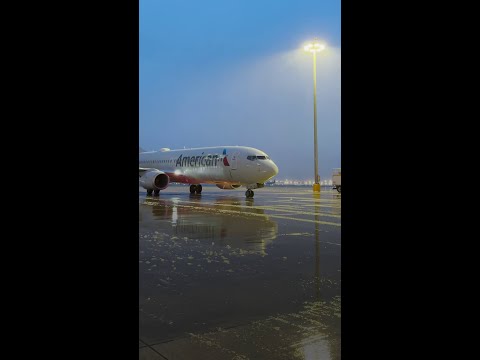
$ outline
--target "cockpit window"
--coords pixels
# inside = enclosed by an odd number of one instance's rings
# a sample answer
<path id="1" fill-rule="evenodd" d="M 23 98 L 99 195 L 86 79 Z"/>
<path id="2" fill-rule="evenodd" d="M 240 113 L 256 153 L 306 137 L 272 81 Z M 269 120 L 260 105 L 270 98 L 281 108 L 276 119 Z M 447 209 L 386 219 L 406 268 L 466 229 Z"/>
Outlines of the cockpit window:
<path id="1" fill-rule="evenodd" d="M 252 161 L 257 159 L 260 160 L 265 160 L 270 158 L 267 156 L 249 155 L 251 156 L 247 156 L 247 159 Z"/>

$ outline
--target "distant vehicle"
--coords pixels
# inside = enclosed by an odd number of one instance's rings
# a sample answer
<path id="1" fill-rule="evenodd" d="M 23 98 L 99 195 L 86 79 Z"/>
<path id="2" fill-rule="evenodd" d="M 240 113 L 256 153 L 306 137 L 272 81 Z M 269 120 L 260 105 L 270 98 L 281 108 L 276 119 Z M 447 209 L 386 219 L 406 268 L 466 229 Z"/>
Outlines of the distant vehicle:
<path id="1" fill-rule="evenodd" d="M 337 168 L 333 169 L 332 182 L 334 190 L 335 188 L 340 194 L 341 192 L 341 168 Z"/>
<path id="2" fill-rule="evenodd" d="M 276 182 L 276 180 L 271 180 L 264 183 L 266 184 L 264 185 L 269 186 L 274 185 Z"/>
<path id="3" fill-rule="evenodd" d="M 247 198 L 253 198 L 254 194 L 253 189 L 264 187 L 264 183 L 278 174 L 278 167 L 264 152 L 254 148 L 239 146 L 224 146 L 220 147 L 210 147 L 189 149 L 171 150 L 167 148 L 163 148 L 157 151 L 139 153 L 139 184 L 147 190 L 147 195 L 155 194 L 159 195 L 160 190 L 167 188 L 170 182 L 190 184 L 190 193 L 200 194 L 202 190 L 201 183 L 214 184 L 221 189 L 235 189 L 243 185 L 248 189 L 245 194 Z"/>

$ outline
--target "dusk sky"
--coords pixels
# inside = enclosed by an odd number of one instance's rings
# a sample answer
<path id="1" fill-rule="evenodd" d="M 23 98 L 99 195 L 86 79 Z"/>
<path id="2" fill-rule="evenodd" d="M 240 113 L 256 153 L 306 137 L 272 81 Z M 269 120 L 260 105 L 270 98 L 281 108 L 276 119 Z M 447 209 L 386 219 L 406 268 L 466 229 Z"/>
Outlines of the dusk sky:
<path id="1" fill-rule="evenodd" d="M 279 167 L 278 179 L 314 179 L 313 148 L 313 56 L 303 50 L 303 44 L 317 36 L 326 43 L 327 49 L 317 55 L 317 105 L 319 173 L 322 180 L 331 178 L 333 168 L 340 167 L 341 87 L 341 24 L 339 0 L 287 0 L 140 0 L 140 109 L 139 114 L 140 146 L 147 150 L 158 150 L 164 147 L 175 149 L 209 146 L 237 145 L 254 147 L 266 152 Z"/>

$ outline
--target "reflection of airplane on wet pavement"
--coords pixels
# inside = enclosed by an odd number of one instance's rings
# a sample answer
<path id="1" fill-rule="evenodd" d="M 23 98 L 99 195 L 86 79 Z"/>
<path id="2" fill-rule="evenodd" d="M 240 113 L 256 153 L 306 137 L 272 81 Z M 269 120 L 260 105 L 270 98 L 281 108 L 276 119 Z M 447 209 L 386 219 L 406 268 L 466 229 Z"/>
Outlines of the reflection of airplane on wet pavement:
<path id="1" fill-rule="evenodd" d="M 201 240 L 208 240 L 209 245 L 212 242 L 219 246 L 228 246 L 264 255 L 266 247 L 277 237 L 278 228 L 277 223 L 264 214 L 264 210 L 247 206 L 235 198 L 222 197 L 213 202 L 204 202 L 203 199 L 191 201 L 183 201 L 179 199 L 164 200 L 158 198 L 146 200 L 144 204 L 140 204 L 140 218 L 142 222 L 149 222 L 155 225 L 155 220 L 166 220 L 171 222 L 172 235 Z"/>
<path id="2" fill-rule="evenodd" d="M 227 146 L 223 147 L 212 147 L 177 150 L 172 150 L 165 148 L 159 151 L 145 152 L 139 152 L 139 181 L 141 186 L 146 189 L 149 196 L 154 192 L 157 196 L 160 191 L 168 187 L 169 183 L 173 182 L 190 184 L 190 193 L 200 194 L 202 190 L 201 183 L 213 184 L 222 189 L 234 189 L 244 185 L 247 189 L 246 197 L 250 198 L 254 196 L 253 189 L 264 187 L 265 182 L 278 173 L 278 168 L 265 152 L 250 147 L 236 146 Z"/>

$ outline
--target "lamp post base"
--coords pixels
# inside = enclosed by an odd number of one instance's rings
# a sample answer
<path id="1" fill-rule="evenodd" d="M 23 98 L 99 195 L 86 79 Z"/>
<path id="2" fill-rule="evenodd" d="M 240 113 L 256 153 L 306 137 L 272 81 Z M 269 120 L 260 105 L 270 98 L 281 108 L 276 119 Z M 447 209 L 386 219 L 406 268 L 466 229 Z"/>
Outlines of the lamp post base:
<path id="1" fill-rule="evenodd" d="M 313 186 L 313 191 L 316 192 L 320 192 L 320 184 L 318 183 L 314 183 Z"/>

